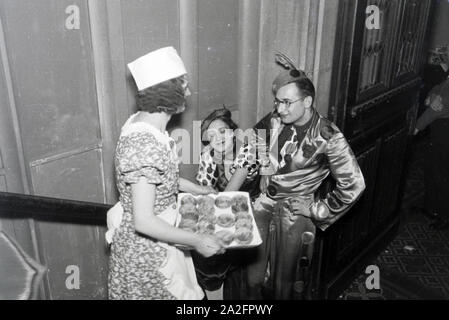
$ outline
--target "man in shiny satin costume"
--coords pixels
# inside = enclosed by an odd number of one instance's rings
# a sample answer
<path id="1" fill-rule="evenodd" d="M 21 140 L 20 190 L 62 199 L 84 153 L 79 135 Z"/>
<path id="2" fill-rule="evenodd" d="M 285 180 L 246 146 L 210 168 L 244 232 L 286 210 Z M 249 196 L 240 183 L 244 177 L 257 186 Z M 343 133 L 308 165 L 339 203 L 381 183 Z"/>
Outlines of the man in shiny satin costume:
<path id="1" fill-rule="evenodd" d="M 360 196 L 365 188 L 364 178 L 354 155 L 344 136 L 334 124 L 320 115 L 314 108 L 315 90 L 313 84 L 302 71 L 298 70 L 288 58 L 278 54 L 276 60 L 286 68 L 273 82 L 273 92 L 275 96 L 275 109 L 258 123 L 254 128 L 259 137 L 264 136 L 269 152 L 269 167 L 261 168 L 261 194 L 256 200 L 254 206 L 254 215 L 264 243 L 253 251 L 255 257 L 247 267 L 247 294 L 249 299 L 282 299 L 305 298 L 304 292 L 310 279 L 309 273 L 301 271 L 310 266 L 313 250 L 313 243 L 316 227 L 325 230 L 342 216 Z M 335 181 L 335 186 L 323 199 L 318 199 L 315 195 L 321 184 L 330 174 Z M 297 267 L 299 260 L 302 264 L 302 268 Z"/>

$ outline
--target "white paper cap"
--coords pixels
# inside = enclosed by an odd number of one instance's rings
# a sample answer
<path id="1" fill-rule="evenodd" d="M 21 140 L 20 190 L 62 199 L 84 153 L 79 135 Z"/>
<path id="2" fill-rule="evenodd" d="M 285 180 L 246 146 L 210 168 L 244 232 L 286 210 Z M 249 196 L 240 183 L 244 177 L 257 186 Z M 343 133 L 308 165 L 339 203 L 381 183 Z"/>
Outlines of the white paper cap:
<path id="1" fill-rule="evenodd" d="M 135 81 L 139 91 L 163 82 L 186 74 L 187 72 L 183 62 L 177 52 L 173 47 L 166 47 L 151 52 L 143 56 L 128 64 L 128 67 Z"/>

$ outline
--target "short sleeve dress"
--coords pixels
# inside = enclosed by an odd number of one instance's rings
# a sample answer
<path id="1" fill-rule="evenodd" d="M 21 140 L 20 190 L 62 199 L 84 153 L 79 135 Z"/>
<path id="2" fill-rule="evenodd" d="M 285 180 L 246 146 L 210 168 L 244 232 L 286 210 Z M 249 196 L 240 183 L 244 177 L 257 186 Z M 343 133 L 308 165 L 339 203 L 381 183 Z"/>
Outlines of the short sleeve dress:
<path id="1" fill-rule="evenodd" d="M 178 191 L 179 171 L 174 142 L 170 137 L 148 124 L 139 122 L 132 123 L 133 115 L 123 127 L 117 146 L 115 155 L 116 181 L 120 196 L 120 201 L 123 208 L 123 218 L 119 227 L 114 234 L 111 248 L 109 270 L 109 299 L 131 300 L 152 299 L 163 300 L 186 299 L 202 299 L 204 295 L 197 282 L 192 261 L 189 253 L 181 251 L 172 246 L 135 232 L 131 196 L 131 184 L 137 183 L 142 176 L 151 184 L 156 185 L 156 194 L 154 208 L 154 213 L 174 226 L 176 215 L 176 199 Z"/>

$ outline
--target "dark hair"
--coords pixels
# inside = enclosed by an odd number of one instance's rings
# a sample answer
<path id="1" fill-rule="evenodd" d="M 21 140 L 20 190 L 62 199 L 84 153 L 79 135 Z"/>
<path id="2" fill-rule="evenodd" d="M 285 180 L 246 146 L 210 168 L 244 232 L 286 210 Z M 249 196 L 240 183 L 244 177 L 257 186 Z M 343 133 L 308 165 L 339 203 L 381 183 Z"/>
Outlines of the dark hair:
<path id="1" fill-rule="evenodd" d="M 229 128 L 229 129 L 236 130 L 238 127 L 236 123 L 232 120 L 232 118 L 227 117 L 223 116 L 221 117 L 216 118 L 218 119 L 214 119 L 214 121 L 216 120 L 220 120 L 224 122 Z"/>
<path id="2" fill-rule="evenodd" d="M 314 85 L 310 79 L 306 77 L 301 77 L 293 82 L 296 86 L 297 88 L 303 96 L 303 97 L 307 97 L 308 96 L 312 97 L 312 103 L 314 102 L 315 98 L 315 89 Z"/>
<path id="3" fill-rule="evenodd" d="M 224 122 L 229 128 L 230 129 L 234 131 L 238 128 L 237 124 L 232 120 L 230 111 L 224 108 L 222 109 L 216 110 L 207 116 L 205 120 L 203 120 L 201 132 L 202 132 L 202 138 L 209 127 L 212 122 L 216 120 L 220 120 Z M 202 139 L 203 146 L 207 146 L 209 143 L 209 141 L 205 141 Z"/>
<path id="4" fill-rule="evenodd" d="M 181 76 L 158 84 L 143 90 L 137 93 L 136 98 L 137 106 L 138 110 L 149 112 L 149 113 L 164 112 L 168 114 L 176 114 L 182 111 L 185 104 L 185 90 L 183 86 L 184 82 L 183 76 Z"/>

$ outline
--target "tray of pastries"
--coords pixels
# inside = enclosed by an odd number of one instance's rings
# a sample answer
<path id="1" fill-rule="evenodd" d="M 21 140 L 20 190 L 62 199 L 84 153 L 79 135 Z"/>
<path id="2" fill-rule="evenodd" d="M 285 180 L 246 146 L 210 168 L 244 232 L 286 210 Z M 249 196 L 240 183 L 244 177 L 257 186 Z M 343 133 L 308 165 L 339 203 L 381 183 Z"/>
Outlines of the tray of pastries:
<path id="1" fill-rule="evenodd" d="M 194 196 L 188 193 L 181 193 L 178 197 L 178 206 L 179 212 L 176 227 L 198 233 L 215 235 L 221 239 L 226 244 L 227 248 L 248 248 L 257 246 L 262 243 L 261 237 L 253 216 L 252 206 L 247 192 L 222 192 L 216 195 Z"/>

